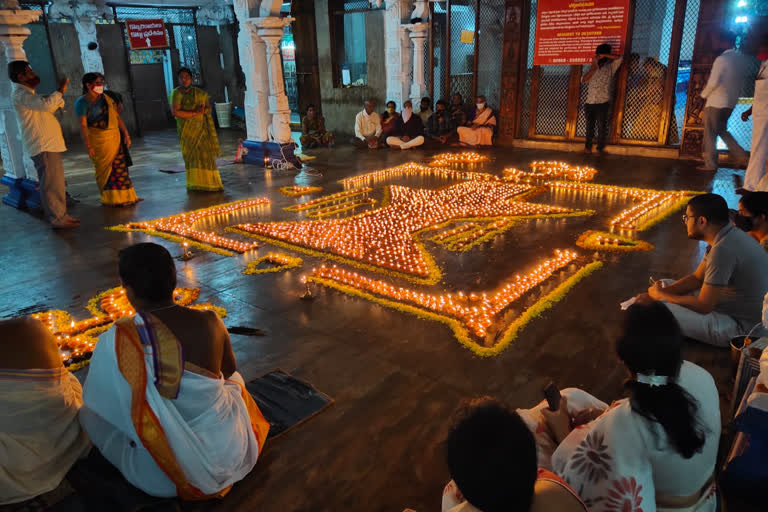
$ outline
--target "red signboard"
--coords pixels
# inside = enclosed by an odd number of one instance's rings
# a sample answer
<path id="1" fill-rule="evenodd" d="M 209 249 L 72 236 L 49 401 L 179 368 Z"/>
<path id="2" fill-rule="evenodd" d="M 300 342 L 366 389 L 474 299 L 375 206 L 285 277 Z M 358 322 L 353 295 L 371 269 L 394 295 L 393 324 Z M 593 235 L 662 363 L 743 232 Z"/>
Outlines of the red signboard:
<path id="1" fill-rule="evenodd" d="M 574 65 L 589 64 L 594 55 L 597 46 L 604 43 L 610 44 L 614 55 L 622 55 L 624 51 L 624 41 L 627 28 L 629 0 L 538 0 L 534 65 Z"/>
<path id="2" fill-rule="evenodd" d="M 168 39 L 164 23 L 162 19 L 150 19 L 146 20 L 126 20 L 126 28 L 128 32 L 131 49 L 135 50 L 157 48 L 165 48 L 169 47 Z"/>

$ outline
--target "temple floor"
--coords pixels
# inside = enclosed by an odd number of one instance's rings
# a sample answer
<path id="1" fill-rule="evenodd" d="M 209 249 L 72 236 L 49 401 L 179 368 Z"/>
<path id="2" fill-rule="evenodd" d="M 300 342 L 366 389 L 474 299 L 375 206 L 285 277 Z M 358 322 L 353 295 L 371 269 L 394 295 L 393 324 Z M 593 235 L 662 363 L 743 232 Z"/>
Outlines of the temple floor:
<path id="1" fill-rule="evenodd" d="M 607 402 L 621 397 L 624 373 L 612 347 L 621 327 L 620 302 L 647 288 L 649 277 L 680 277 L 691 271 L 703 254 L 704 244 L 688 240 L 677 213 L 639 236 L 657 247 L 654 251 L 607 255 L 603 268 L 579 282 L 563 299 L 531 321 L 497 357 L 479 357 L 457 342 L 452 331 L 445 325 L 313 284 L 314 301 L 300 301 L 302 276 L 321 263 L 318 258 L 265 243 L 256 252 L 229 257 L 199 250 L 191 261 L 177 263 L 179 286 L 200 288 L 200 301 L 227 308 L 226 325 L 262 328 L 266 336 L 231 335 L 240 370 L 247 381 L 278 367 L 307 381 L 336 400 L 327 410 L 267 444 L 255 469 L 221 501 L 183 505 L 188 510 L 266 510 L 295 511 L 340 510 L 400 511 L 407 507 L 423 512 L 439 509 L 443 486 L 449 478 L 440 444 L 451 414 L 462 398 L 492 395 L 515 407 L 530 407 L 542 399 L 541 388 L 551 377 L 559 387 L 581 387 Z M 136 220 L 148 220 L 251 197 L 269 197 L 274 203 L 260 221 L 296 219 L 281 210 L 297 201 L 278 193 L 279 186 L 300 185 L 324 186 L 323 194 L 342 191 L 339 179 L 412 161 L 424 163 L 441 149 L 358 151 L 348 146 L 307 151 L 318 158 L 308 163 L 315 171 L 266 170 L 250 166 L 232 165 L 221 167 L 224 193 L 186 192 L 184 173 L 164 174 L 157 169 L 183 166 L 175 132 L 149 134 L 132 148 L 131 179 L 143 202 L 131 209 L 102 208 L 89 159 L 81 147 L 72 147 L 65 157 L 69 192 L 82 201 L 69 212 L 83 220 L 80 229 L 56 233 L 37 216 L 5 206 L 0 209 L 0 228 L 6 233 L 0 263 L 0 318 L 53 309 L 66 310 L 78 319 L 87 317 L 85 306 L 92 296 L 118 285 L 117 253 L 125 245 L 145 241 L 160 243 L 178 256 L 180 244 L 144 234 L 109 231 L 103 228 Z M 573 241 L 585 229 L 607 229 L 607 219 L 598 206 L 596 220 L 566 219 L 525 222 L 473 251 L 436 257 L 445 271 L 441 282 L 429 290 L 485 290 L 507 277 L 517 267 L 528 268 L 560 247 L 578 250 Z M 502 169 L 514 166 L 525 170 L 533 160 L 561 160 L 598 169 L 594 183 L 667 190 L 713 191 L 725 196 L 732 208 L 737 208 L 733 175 L 744 172 L 722 169 L 715 174 L 696 171 L 694 162 L 613 156 L 596 157 L 532 150 L 498 148 L 482 151 L 493 159 L 475 170 L 500 174 Z M 713 373 L 723 396 L 721 409 L 725 423 L 730 410 L 731 366 L 730 352 L 689 342 L 684 356 Z M 262 275 L 242 275 L 245 264 L 270 250 L 304 258 L 303 268 Z M 228 131 L 221 135 L 225 157 L 234 155 L 238 135 Z M 385 276 L 365 271 L 366 276 L 387 280 Z M 411 179 L 394 183 L 418 185 Z M 531 201 L 547 203 L 546 195 Z"/>

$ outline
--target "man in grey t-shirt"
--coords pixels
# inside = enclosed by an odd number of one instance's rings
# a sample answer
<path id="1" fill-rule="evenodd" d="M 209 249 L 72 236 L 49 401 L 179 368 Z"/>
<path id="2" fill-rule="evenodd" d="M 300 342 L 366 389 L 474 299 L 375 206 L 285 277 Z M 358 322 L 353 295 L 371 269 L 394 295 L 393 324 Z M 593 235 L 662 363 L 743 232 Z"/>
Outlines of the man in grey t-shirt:
<path id="1" fill-rule="evenodd" d="M 657 282 L 644 294 L 637 296 L 640 301 L 664 301 L 679 323 L 684 335 L 702 342 L 718 346 L 728 346 L 731 338 L 740 334 L 744 334 L 761 321 L 762 300 L 768 291 L 768 254 L 751 236 L 730 224 L 727 204 L 721 196 L 714 194 L 703 194 L 690 199 L 683 217 L 689 238 L 706 241 L 709 245 L 705 256 L 693 274 L 669 284 Z"/>

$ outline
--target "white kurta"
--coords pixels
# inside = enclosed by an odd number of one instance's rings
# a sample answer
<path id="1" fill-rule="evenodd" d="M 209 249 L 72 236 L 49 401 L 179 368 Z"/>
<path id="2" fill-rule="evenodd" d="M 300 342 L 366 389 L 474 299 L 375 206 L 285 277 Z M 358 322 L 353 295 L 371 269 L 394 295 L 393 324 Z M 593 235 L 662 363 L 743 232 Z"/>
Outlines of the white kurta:
<path id="1" fill-rule="evenodd" d="M 154 384 L 154 368 L 150 346 L 144 346 L 147 376 L 146 399 L 162 426 L 174 455 L 188 482 L 207 495 L 214 494 L 245 477 L 256 464 L 260 447 L 252 429 L 248 412 L 236 379 L 242 384 L 242 377 L 236 373 L 228 380 L 211 378 L 184 370 L 178 396 L 173 400 L 162 397 Z M 115 352 L 115 326 L 101 336 L 94 352 L 84 390 L 84 404 L 80 414 L 81 423 L 95 445 L 112 464 L 117 467 L 130 483 L 152 496 L 171 497 L 177 494 L 176 486 L 157 464 L 136 433 L 131 414 L 132 395 L 130 386 L 121 375 Z"/>
<path id="2" fill-rule="evenodd" d="M 744 188 L 751 191 L 768 191 L 768 178 L 766 174 L 768 162 L 768 60 L 763 62 L 755 84 L 755 90 L 752 110 L 753 128 L 749 163 L 745 175 Z"/>

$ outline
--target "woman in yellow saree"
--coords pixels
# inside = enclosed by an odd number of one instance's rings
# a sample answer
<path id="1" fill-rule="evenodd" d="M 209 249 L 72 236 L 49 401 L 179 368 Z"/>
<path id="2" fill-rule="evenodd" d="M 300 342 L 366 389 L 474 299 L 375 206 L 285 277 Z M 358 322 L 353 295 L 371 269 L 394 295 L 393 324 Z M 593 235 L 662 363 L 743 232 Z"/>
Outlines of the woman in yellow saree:
<path id="1" fill-rule="evenodd" d="M 181 85 L 173 90 L 170 97 L 172 113 L 176 119 L 181 148 L 186 170 L 186 184 L 188 190 L 211 191 L 223 191 L 223 185 L 216 164 L 216 158 L 221 154 L 217 135 L 211 114 L 208 94 L 201 89 L 191 86 L 192 80 L 192 72 L 187 68 L 181 68 L 177 74 Z"/>
<path id="2" fill-rule="evenodd" d="M 126 127 L 118 112 L 116 103 L 104 92 L 104 76 L 100 73 L 87 73 L 83 78 L 83 95 L 75 102 L 75 112 L 79 119 L 82 137 L 94 166 L 97 184 L 101 193 L 101 203 L 108 206 L 131 206 L 142 200 L 137 197 L 131 181 L 126 160 L 126 150 L 132 143 Z"/>

